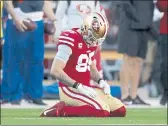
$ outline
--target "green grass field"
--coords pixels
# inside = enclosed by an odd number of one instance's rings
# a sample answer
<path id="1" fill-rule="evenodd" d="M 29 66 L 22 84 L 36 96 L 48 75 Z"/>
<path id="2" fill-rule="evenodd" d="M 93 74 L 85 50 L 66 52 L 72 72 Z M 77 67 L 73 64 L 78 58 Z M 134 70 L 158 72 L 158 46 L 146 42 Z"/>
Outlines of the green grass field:
<path id="1" fill-rule="evenodd" d="M 127 117 L 123 118 L 111 118 L 113 117 L 105 118 L 95 118 L 87 117 L 89 118 L 77 117 L 72 117 L 60 118 L 62 117 L 56 118 L 43 118 L 39 117 L 40 113 L 44 110 L 40 109 L 1 109 L 1 124 L 4 125 L 21 125 L 25 124 L 34 125 L 48 125 L 67 124 L 167 124 L 167 109 L 165 108 L 145 108 L 147 109 L 141 108 L 131 108 L 127 109 Z"/>

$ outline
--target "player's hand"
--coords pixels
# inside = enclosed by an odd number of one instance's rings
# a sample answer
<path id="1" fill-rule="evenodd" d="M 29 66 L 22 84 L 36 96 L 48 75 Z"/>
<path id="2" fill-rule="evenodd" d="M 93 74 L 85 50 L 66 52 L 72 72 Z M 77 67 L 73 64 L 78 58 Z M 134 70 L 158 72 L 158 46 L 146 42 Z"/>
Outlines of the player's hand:
<path id="1" fill-rule="evenodd" d="M 14 21 L 14 25 L 15 24 L 17 29 L 22 32 L 23 32 L 28 29 L 27 28 L 24 24 L 23 21 L 24 20 L 15 19 Z"/>
<path id="2" fill-rule="evenodd" d="M 99 85 L 99 87 L 103 89 L 105 94 L 109 95 L 111 93 L 110 86 L 105 80 L 100 80 Z"/>
<path id="3" fill-rule="evenodd" d="M 83 84 L 79 84 L 78 88 L 77 89 L 79 92 L 89 97 L 94 98 L 96 97 L 96 91 L 90 87 L 82 85 Z"/>

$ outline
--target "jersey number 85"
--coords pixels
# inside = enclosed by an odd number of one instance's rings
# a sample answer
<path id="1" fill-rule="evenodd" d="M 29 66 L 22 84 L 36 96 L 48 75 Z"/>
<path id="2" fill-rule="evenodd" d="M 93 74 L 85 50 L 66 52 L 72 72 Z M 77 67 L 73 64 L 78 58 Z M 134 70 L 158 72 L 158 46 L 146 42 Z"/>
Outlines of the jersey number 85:
<path id="1" fill-rule="evenodd" d="M 90 71 L 90 66 L 92 63 L 92 57 L 94 56 L 94 52 L 92 52 L 88 54 L 81 54 L 78 59 L 76 67 L 76 70 L 79 72 L 86 72 L 87 70 Z"/>

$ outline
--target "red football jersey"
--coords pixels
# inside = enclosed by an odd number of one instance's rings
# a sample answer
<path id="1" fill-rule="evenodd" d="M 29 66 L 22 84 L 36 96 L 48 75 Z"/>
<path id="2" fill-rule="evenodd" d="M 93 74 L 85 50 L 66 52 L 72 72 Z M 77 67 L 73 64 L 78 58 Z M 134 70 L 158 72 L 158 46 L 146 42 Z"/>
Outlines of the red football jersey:
<path id="1" fill-rule="evenodd" d="M 64 69 L 64 72 L 70 77 L 80 83 L 87 86 L 91 86 L 90 83 L 90 66 L 94 58 L 94 55 L 97 47 L 91 47 L 87 46 L 81 34 L 77 32 L 77 28 L 74 29 L 65 31 L 66 32 L 62 32 L 59 38 L 59 42 L 57 47 L 62 44 L 65 45 L 69 46 L 72 50 L 72 53 Z M 59 86 L 64 86 L 66 85 L 60 82 L 59 81 Z"/>
<path id="2" fill-rule="evenodd" d="M 98 71 L 102 71 L 101 57 L 101 49 L 98 45 L 97 51 L 96 49 L 94 57 L 96 66 Z"/>

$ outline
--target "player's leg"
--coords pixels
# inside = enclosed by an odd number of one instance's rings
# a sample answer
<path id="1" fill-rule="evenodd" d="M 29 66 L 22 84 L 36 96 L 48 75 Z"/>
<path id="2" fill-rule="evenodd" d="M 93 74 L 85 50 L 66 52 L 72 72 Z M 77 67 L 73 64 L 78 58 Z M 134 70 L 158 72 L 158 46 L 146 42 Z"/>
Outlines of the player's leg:
<path id="1" fill-rule="evenodd" d="M 107 104 L 104 103 L 100 98 L 94 99 L 92 99 L 86 96 L 81 94 L 74 89 L 72 88 L 65 87 L 61 87 L 60 89 L 59 87 L 59 92 L 61 101 L 55 105 L 50 108 L 45 110 L 41 115 L 43 117 L 55 117 L 64 116 L 68 116 L 75 117 L 73 116 L 82 117 L 106 117 L 110 115 L 110 110 Z M 100 102 L 97 102 L 98 101 Z"/>
<path id="2" fill-rule="evenodd" d="M 109 115 L 110 109 L 108 105 L 101 100 L 98 96 L 95 98 L 91 98 L 79 93 L 76 89 L 68 87 L 61 87 L 60 90 L 60 99 L 66 103 L 66 105 L 68 105 L 65 109 L 65 114 L 66 112 L 68 116 L 89 116 L 104 117 Z"/>
<path id="3" fill-rule="evenodd" d="M 115 117 L 122 117 L 126 116 L 126 109 L 124 105 L 119 99 L 115 98 L 110 95 L 105 95 L 103 91 L 100 89 L 95 89 L 97 93 L 100 97 L 102 99 L 103 99 L 104 102 L 107 103 L 110 109 L 110 116 Z"/>
<path id="4" fill-rule="evenodd" d="M 41 115 L 42 116 L 56 116 L 54 117 L 63 116 L 69 116 L 86 117 L 106 117 L 110 115 L 110 110 L 107 104 L 104 103 L 100 98 L 94 99 L 93 99 L 81 94 L 76 90 L 72 88 L 64 87 L 60 87 L 59 90 L 61 102 L 58 103 L 52 107 L 44 111 Z M 47 112 L 48 114 L 45 113 Z"/>
<path id="5" fill-rule="evenodd" d="M 75 89 L 70 87 L 63 87 L 59 88 L 61 95 L 60 93 L 60 98 L 63 102 L 64 100 L 67 105 L 76 106 L 85 105 L 89 105 L 97 109 L 103 110 L 110 111 L 108 104 L 107 104 L 98 96 L 95 97 L 97 98 L 91 98 L 78 92 L 79 91 Z M 67 99 L 68 97 L 68 101 Z"/>

